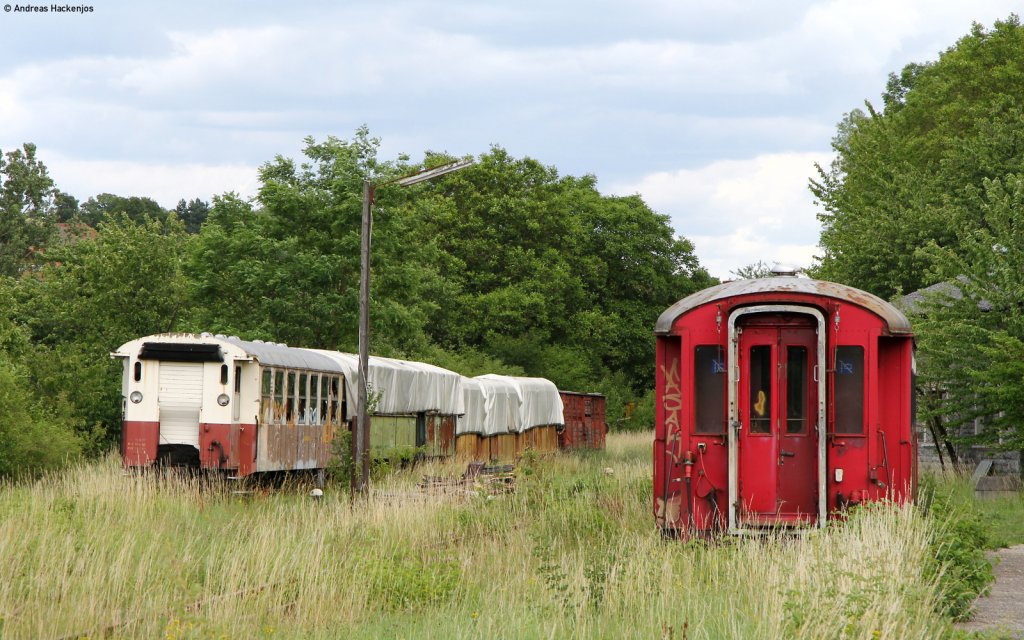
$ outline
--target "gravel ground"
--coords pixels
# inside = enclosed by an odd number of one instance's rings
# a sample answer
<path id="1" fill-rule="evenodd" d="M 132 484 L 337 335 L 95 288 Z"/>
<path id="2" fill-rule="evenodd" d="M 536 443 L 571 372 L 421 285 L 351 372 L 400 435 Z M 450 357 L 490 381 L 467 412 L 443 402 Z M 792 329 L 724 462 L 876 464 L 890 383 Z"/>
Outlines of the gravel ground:
<path id="1" fill-rule="evenodd" d="M 968 631 L 995 631 L 1002 637 L 1017 639 L 1024 639 L 1024 545 L 1017 545 L 996 552 L 1000 562 L 994 567 L 995 579 L 989 595 L 978 599 L 975 604 L 975 614 L 972 620 L 957 625 L 958 628 Z"/>

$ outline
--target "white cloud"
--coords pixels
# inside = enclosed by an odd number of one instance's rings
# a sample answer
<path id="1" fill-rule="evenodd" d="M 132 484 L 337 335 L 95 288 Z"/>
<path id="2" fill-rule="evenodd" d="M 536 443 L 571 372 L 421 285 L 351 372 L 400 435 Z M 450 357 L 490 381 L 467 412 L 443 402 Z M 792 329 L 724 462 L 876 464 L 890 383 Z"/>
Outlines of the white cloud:
<path id="1" fill-rule="evenodd" d="M 143 196 L 152 198 L 165 208 L 174 208 L 181 199 L 190 200 L 194 198 L 209 201 L 212 196 L 235 190 L 242 198 L 255 196 L 259 186 L 256 167 L 241 165 L 172 164 L 82 160 L 75 159 L 41 149 L 40 156 L 44 157 L 51 176 L 61 190 L 70 193 L 82 201 L 101 193 L 110 193 L 123 196 Z"/>
<path id="2" fill-rule="evenodd" d="M 652 208 L 670 216 L 677 232 L 693 241 L 699 259 L 716 277 L 729 277 L 729 272 L 758 261 L 793 263 L 802 267 L 810 266 L 816 247 L 819 229 L 812 197 L 807 188 L 808 178 L 813 177 L 815 161 L 826 166 L 830 159 L 828 153 L 808 152 L 793 152 L 763 155 L 744 160 L 717 161 L 697 169 L 654 173 L 633 184 L 612 185 L 608 191 L 619 194 L 639 193 Z"/>

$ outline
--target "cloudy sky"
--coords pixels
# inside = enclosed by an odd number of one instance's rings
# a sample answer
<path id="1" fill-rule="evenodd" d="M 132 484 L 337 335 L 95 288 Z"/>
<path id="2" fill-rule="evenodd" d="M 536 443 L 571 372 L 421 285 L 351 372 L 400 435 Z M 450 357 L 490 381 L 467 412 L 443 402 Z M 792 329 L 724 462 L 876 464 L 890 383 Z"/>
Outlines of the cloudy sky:
<path id="1" fill-rule="evenodd" d="M 304 136 L 349 138 L 362 123 L 381 139 L 383 159 L 407 152 L 415 160 L 428 150 L 477 155 L 498 144 L 516 156 L 530 156 L 569 175 L 594 174 L 604 194 L 641 194 L 654 209 L 671 217 L 676 232 L 694 241 L 700 261 L 719 277 L 758 260 L 810 265 L 820 230 L 807 184 L 816 163 L 828 164 L 836 122 L 867 99 L 877 104 L 889 73 L 910 62 L 932 61 L 978 22 L 988 27 L 1020 5 L 1012 0 L 779 0 L 772 2 L 725 0 L 508 0 L 412 0 L 157 2 L 88 1 L 85 13 L 23 11 L 24 4 L 6 5 L 0 19 L 0 149 L 5 150 L 33 141 L 59 187 L 83 200 L 99 193 L 148 196 L 171 208 L 180 200 L 234 191 L 251 197 L 257 188 L 256 167 L 278 154 L 298 157 Z"/>

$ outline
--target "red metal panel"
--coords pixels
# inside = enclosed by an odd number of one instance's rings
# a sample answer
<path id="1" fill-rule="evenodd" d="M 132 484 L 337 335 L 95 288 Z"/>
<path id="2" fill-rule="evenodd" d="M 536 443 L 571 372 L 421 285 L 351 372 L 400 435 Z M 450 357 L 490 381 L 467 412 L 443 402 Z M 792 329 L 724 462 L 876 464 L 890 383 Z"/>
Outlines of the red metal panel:
<path id="1" fill-rule="evenodd" d="M 122 446 L 123 466 L 128 467 L 149 466 L 156 460 L 159 440 L 159 421 L 124 421 L 122 428 Z"/>
<path id="2" fill-rule="evenodd" d="M 256 462 L 257 431 L 258 427 L 256 424 L 242 424 L 237 426 L 239 431 L 238 438 L 238 476 L 245 476 L 255 472 Z"/>
<path id="3" fill-rule="evenodd" d="M 199 430 L 199 447 L 200 467 L 210 469 L 237 469 L 239 465 L 238 460 L 238 425 L 224 424 L 202 423 Z"/>

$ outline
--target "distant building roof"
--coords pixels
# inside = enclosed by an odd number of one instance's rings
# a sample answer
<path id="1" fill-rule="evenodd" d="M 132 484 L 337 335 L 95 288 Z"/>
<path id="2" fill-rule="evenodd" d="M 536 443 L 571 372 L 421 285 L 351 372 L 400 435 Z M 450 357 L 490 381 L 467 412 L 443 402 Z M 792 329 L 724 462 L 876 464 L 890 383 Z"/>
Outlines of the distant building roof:
<path id="1" fill-rule="evenodd" d="M 898 307 L 908 314 L 917 315 L 924 312 L 926 302 L 930 299 L 939 299 L 943 297 L 954 300 L 963 300 L 963 292 L 961 288 L 952 282 L 939 282 L 906 295 L 901 298 L 897 304 Z M 988 300 L 983 299 L 978 302 L 978 308 L 983 311 L 990 311 L 994 308 Z M 955 280 L 962 284 L 968 281 L 966 276 L 960 275 Z"/>

